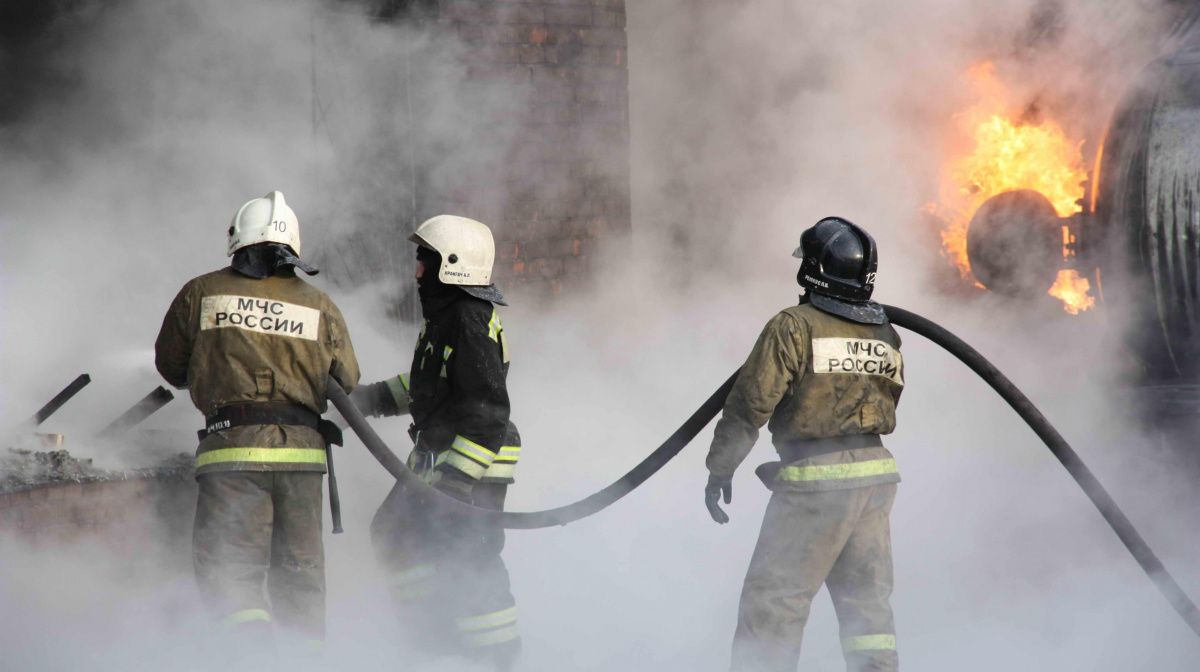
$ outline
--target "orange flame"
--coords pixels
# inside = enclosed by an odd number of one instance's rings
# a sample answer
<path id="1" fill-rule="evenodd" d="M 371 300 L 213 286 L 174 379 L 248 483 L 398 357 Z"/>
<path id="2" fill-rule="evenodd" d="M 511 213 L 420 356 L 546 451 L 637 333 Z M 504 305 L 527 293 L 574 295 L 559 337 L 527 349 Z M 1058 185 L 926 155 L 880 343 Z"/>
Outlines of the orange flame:
<path id="1" fill-rule="evenodd" d="M 1015 115 L 1009 92 L 996 77 L 994 63 L 985 62 L 971 68 L 967 74 L 980 102 L 955 118 L 963 134 L 970 139 L 970 148 L 951 159 L 945 172 L 939 204 L 933 208 L 946 222 L 941 234 L 943 254 L 953 261 L 963 278 L 974 282 L 967 253 L 967 230 L 972 216 L 983 203 L 997 194 L 1018 189 L 1032 189 L 1045 195 L 1062 218 L 1081 211 L 1078 201 L 1084 197 L 1083 185 L 1087 176 L 1081 153 L 1082 141 L 1072 141 L 1057 123 L 1051 120 L 1025 122 Z M 1074 280 L 1066 282 L 1062 273 L 1050 293 L 1064 301 L 1067 310 L 1073 314 L 1091 307 L 1094 302 L 1088 294 L 1088 281 L 1072 271 Z M 1064 259 L 1070 255 L 1068 248 L 1064 247 Z"/>
<path id="2" fill-rule="evenodd" d="M 1089 294 L 1090 288 L 1090 283 L 1088 279 L 1084 278 L 1074 269 L 1064 269 L 1059 271 L 1056 281 L 1049 291 L 1050 295 L 1061 300 L 1064 304 L 1064 309 L 1074 316 L 1095 306 L 1095 299 Z"/>

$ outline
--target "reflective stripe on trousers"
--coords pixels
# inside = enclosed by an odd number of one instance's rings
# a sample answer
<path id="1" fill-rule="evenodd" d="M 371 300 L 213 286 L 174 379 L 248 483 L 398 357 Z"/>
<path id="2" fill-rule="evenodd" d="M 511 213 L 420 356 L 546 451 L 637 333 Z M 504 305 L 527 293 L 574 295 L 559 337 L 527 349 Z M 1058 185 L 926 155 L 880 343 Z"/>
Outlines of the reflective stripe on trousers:
<path id="1" fill-rule="evenodd" d="M 871 635 L 864 635 L 842 638 L 842 648 L 845 653 L 863 652 L 872 651 L 892 651 L 896 650 L 897 641 L 895 634 L 875 634 Z"/>
<path id="2" fill-rule="evenodd" d="M 271 616 L 266 610 L 257 608 L 236 611 L 222 619 L 218 625 L 222 628 L 229 628 L 246 623 L 253 622 L 271 622 Z"/>
<path id="3" fill-rule="evenodd" d="M 483 647 L 506 643 L 519 638 L 519 629 L 517 623 L 517 610 L 516 605 L 508 608 L 475 616 L 456 618 L 455 623 L 466 645 L 470 647 Z"/>
<path id="4" fill-rule="evenodd" d="M 392 575 L 389 584 L 393 598 L 401 602 L 414 601 L 427 596 L 433 592 L 437 570 L 435 565 L 431 563 L 425 563 L 408 567 L 397 572 Z"/>

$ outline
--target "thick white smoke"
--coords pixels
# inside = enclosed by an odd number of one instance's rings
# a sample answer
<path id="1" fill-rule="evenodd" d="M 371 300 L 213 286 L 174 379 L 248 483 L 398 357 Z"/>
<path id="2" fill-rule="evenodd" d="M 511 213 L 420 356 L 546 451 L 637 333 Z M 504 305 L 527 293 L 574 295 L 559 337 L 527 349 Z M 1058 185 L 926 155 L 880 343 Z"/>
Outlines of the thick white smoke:
<path id="1" fill-rule="evenodd" d="M 1140 64 L 1152 57 L 1168 13 L 1159 3 L 1009 1 L 989 4 L 928 0 L 913 3 L 629 2 L 635 254 L 612 254 L 586 295 L 570 294 L 550 308 L 515 299 L 504 320 L 515 351 L 510 390 L 526 448 L 510 508 L 527 510 L 574 500 L 615 479 L 670 432 L 742 361 L 763 322 L 796 299 L 790 250 L 803 228 L 825 214 L 839 213 L 865 225 L 881 242 L 880 299 L 926 313 L 974 343 L 1031 394 L 1088 461 L 1191 594 L 1200 594 L 1193 478 L 1140 436 L 1118 390 L 1122 365 L 1097 314 L 1071 321 L 1057 312 L 986 299 L 964 306 L 929 289 L 929 269 L 944 262 L 917 214 L 934 193 L 949 117 L 971 103 L 960 73 L 988 57 L 1081 133 L 1094 131 Z M 404 158 L 372 149 L 404 146 L 395 119 L 401 56 L 416 44 L 453 53 L 457 47 L 326 7 L 269 0 L 204 4 L 129 0 L 55 26 L 71 43 L 55 57 L 73 85 L 0 133 L 0 292 L 5 310 L 0 337 L 0 418 L 5 425 L 31 412 L 54 387 L 86 369 L 97 379 L 55 426 L 71 435 L 93 429 L 155 383 L 150 350 L 163 312 L 184 280 L 223 264 L 223 229 L 237 204 L 270 189 L 282 189 L 299 212 L 307 251 L 328 248 L 360 222 L 383 222 L 409 192 L 372 182 L 355 157 L 389 168 Z M 891 446 L 904 476 L 894 515 L 897 625 L 903 664 L 919 670 L 1192 669 L 1200 649 L 1052 457 L 983 384 L 941 351 L 905 333 L 908 386 Z M 601 515 L 561 529 L 510 533 L 506 552 L 525 635 L 527 670 L 721 670 L 726 664 L 738 593 L 767 497 L 749 467 L 773 457 L 765 437 L 735 481 L 731 525 L 711 524 L 701 501 L 707 433 L 647 485 Z M 1 669 L 191 669 L 208 636 L 187 574 L 131 574 L 120 555 L 95 546 L 63 553 L 5 542 L 0 573 Z M 390 483 L 353 440 L 338 455 L 347 534 L 328 540 L 331 670 L 406 665 L 367 539 L 367 524 Z M 347 296 L 318 279 L 345 311 L 368 381 L 406 369 L 414 336 L 388 321 L 382 303 L 391 288 L 374 284 Z M 834 613 L 822 594 L 808 626 L 802 669 L 842 670 Z M 198 418 L 182 399 L 153 420 L 156 427 L 191 430 Z M 432 95 L 453 110 L 458 75 L 449 67 Z M 403 419 L 376 425 L 397 450 L 407 450 Z M 313 91 L 326 115 L 313 124 Z"/>

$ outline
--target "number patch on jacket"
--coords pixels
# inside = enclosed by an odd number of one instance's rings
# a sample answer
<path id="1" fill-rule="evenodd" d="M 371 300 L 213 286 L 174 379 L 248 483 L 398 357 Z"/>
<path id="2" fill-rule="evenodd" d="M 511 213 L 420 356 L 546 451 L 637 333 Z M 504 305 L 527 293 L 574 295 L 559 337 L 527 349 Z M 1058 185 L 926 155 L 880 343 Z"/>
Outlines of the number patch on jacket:
<path id="1" fill-rule="evenodd" d="M 817 338 L 812 340 L 813 346 L 813 369 L 815 374 L 837 374 L 841 373 L 883 376 L 900 385 L 904 384 L 902 373 L 902 358 L 900 353 L 886 342 L 872 339 L 834 338 Z"/>
<path id="2" fill-rule="evenodd" d="M 317 341 L 321 312 L 317 309 L 290 303 L 262 298 L 231 295 L 215 295 L 202 297 L 200 328 L 204 330 L 232 327 L 264 334 L 278 335 Z"/>

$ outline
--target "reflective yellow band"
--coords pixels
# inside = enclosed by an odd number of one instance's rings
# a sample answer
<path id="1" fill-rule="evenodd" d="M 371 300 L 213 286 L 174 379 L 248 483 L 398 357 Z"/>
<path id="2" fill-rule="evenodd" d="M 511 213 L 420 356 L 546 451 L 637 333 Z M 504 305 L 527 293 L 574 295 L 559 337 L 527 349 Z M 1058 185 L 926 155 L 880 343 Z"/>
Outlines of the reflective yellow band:
<path id="1" fill-rule="evenodd" d="M 479 463 L 485 468 L 490 465 L 497 457 L 496 453 L 458 434 L 454 439 L 451 445 L 452 449 L 474 460 Z"/>
<path id="2" fill-rule="evenodd" d="M 468 476 L 476 480 L 482 478 L 491 466 L 485 466 L 480 464 L 474 460 L 454 451 L 446 451 L 437 459 L 437 464 L 446 463 L 462 472 Z"/>
<path id="3" fill-rule="evenodd" d="M 201 453 L 196 458 L 196 468 L 222 463 L 282 463 L 313 464 L 326 465 L 326 453 L 325 449 L 299 448 L 264 448 L 234 447 L 213 450 Z"/>
<path id="4" fill-rule="evenodd" d="M 888 458 L 849 463 L 844 463 L 824 465 L 787 466 L 780 470 L 778 477 L 780 481 L 800 482 L 862 478 L 890 474 L 898 473 L 897 466 L 894 459 Z"/>
<path id="5" fill-rule="evenodd" d="M 515 473 L 515 463 L 503 463 L 498 461 L 489 466 L 481 478 L 508 479 L 513 478 Z"/>
<path id="6" fill-rule="evenodd" d="M 391 598 L 395 601 L 400 602 L 414 602 L 430 596 L 434 594 L 434 587 L 431 583 L 422 585 L 402 586 L 398 587 L 394 586 L 390 589 Z"/>
<path id="7" fill-rule="evenodd" d="M 514 624 L 498 629 L 481 632 L 466 634 L 464 638 L 466 645 L 473 647 L 481 647 L 495 645 L 519 639 L 520 635 L 518 626 Z"/>
<path id="8" fill-rule="evenodd" d="M 450 358 L 454 350 L 451 346 L 444 346 L 443 356 L 443 360 L 446 361 Z"/>
<path id="9" fill-rule="evenodd" d="M 455 618 L 457 627 L 463 631 L 478 631 L 516 623 L 517 619 L 517 607 L 513 606 L 506 609 L 477 616 L 460 618 Z"/>
<path id="10" fill-rule="evenodd" d="M 266 610 L 258 608 L 242 610 L 233 613 L 221 620 L 219 626 L 227 628 L 250 622 L 271 622 L 271 616 Z"/>
<path id="11" fill-rule="evenodd" d="M 412 566 L 394 573 L 391 578 L 391 584 L 397 586 L 410 584 L 431 579 L 436 575 L 436 565 L 429 563 Z"/>
<path id="12" fill-rule="evenodd" d="M 407 374 L 400 374 L 385 381 L 390 392 L 398 407 L 403 409 L 408 407 L 409 397 L 409 380 Z"/>
<path id="13" fill-rule="evenodd" d="M 876 634 L 851 637 L 842 639 L 842 643 L 843 651 L 847 653 L 864 651 L 887 650 L 896 650 L 896 636 L 893 634 Z"/>
<path id="14" fill-rule="evenodd" d="M 494 461 L 501 462 L 508 462 L 515 463 L 519 461 L 521 450 L 521 446 L 502 446 L 499 450 Z"/>
<path id="15" fill-rule="evenodd" d="M 491 317 L 488 324 L 488 337 L 499 344 L 500 334 L 502 330 L 502 326 L 498 312 L 494 307 Z"/>

